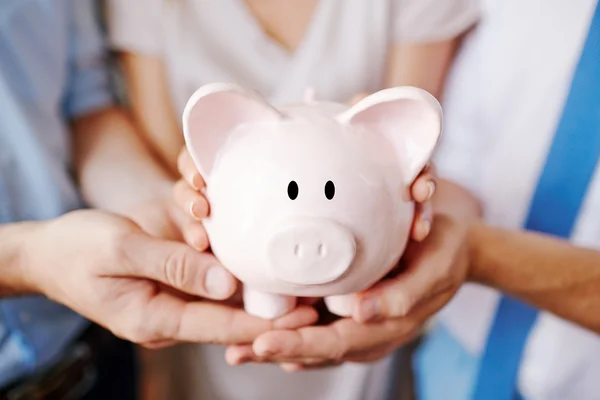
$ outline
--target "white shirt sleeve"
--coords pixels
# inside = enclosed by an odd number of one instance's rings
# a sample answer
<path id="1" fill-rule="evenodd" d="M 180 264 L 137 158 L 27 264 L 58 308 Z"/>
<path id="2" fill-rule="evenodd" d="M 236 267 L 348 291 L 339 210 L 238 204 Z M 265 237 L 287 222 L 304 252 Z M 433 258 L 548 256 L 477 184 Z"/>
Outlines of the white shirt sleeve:
<path id="1" fill-rule="evenodd" d="M 394 38 L 396 42 L 429 42 L 445 40 L 457 36 L 472 27 L 479 18 L 479 0 L 395 0 L 393 4 L 394 22 Z"/>
<path id="2" fill-rule="evenodd" d="M 107 8 L 107 16 L 108 38 L 111 47 L 117 50 L 134 52 L 153 55 L 159 55 L 162 51 L 164 38 L 162 20 L 162 11 L 164 0 L 107 0 L 106 4 Z"/>

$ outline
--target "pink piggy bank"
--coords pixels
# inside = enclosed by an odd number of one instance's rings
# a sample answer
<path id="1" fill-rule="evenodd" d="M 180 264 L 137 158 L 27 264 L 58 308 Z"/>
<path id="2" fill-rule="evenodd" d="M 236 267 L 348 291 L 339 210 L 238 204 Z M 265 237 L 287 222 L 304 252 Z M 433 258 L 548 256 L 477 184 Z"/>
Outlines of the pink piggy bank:
<path id="1" fill-rule="evenodd" d="M 207 183 L 205 194 L 210 204 L 210 215 L 203 222 L 215 255 L 226 268 L 244 284 L 244 302 L 247 313 L 269 319 L 283 315 L 295 307 L 297 297 L 324 297 L 328 309 L 335 314 L 348 317 L 352 312 L 349 294 L 366 289 L 385 276 L 398 262 L 405 249 L 413 220 L 414 206 L 408 196 L 408 188 L 430 158 L 441 134 L 442 114 L 438 101 L 426 91 L 412 87 L 399 87 L 382 90 L 365 98 L 353 106 L 307 99 L 301 104 L 275 108 L 257 94 L 231 84 L 216 83 L 203 86 L 189 99 L 183 114 L 184 135 L 187 147 L 199 171 Z"/>

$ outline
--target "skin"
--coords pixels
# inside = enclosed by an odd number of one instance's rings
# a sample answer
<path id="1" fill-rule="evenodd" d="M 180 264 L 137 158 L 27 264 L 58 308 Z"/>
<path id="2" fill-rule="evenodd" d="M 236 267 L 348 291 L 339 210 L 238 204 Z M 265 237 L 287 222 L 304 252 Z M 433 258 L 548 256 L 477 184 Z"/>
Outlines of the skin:
<path id="1" fill-rule="evenodd" d="M 201 252 L 209 246 L 208 239 L 199 221 L 209 213 L 209 206 L 203 197 L 197 195 L 197 190 L 205 186 L 202 178 L 195 170 L 189 157 L 184 152 L 178 157 L 184 144 L 178 117 L 171 101 L 169 90 L 169 82 L 164 63 L 159 57 L 140 53 L 124 52 L 119 56 L 128 90 L 132 115 L 145 141 L 160 162 L 172 176 L 179 176 L 179 171 L 186 171 L 175 186 L 174 196 L 177 207 L 185 216 L 179 231 L 186 242 Z M 399 43 L 391 48 L 386 76 L 381 88 L 399 85 L 409 85 L 421 87 L 440 99 L 443 83 L 460 37 L 449 40 L 424 44 Z M 244 0 L 249 12 L 255 16 L 266 35 L 288 52 L 294 52 L 303 39 L 317 0 L 295 0 L 283 2 L 278 0 Z M 430 233 L 432 218 L 431 204 L 424 201 L 431 197 L 436 188 L 432 169 L 426 169 L 421 178 L 415 182 L 412 189 L 414 198 L 421 199 L 426 203 L 418 202 L 412 237 L 418 241 L 422 240 Z M 148 372 L 144 375 L 145 399 L 157 398 L 158 387 L 167 385 L 161 370 L 162 359 L 159 355 L 146 353 L 142 356 L 147 360 L 144 364 Z M 369 93 L 358 93 L 350 102 L 357 101 Z"/>
<path id="2" fill-rule="evenodd" d="M 145 139 L 150 145 L 152 151 L 173 176 L 177 175 L 177 157 L 184 144 L 179 121 L 180 117 L 173 107 L 169 90 L 169 79 L 163 60 L 156 56 L 133 52 L 120 52 L 120 61 L 128 91 L 132 115 Z M 391 46 L 388 58 L 388 64 L 382 88 L 400 85 L 420 86 L 438 98 L 442 97 L 444 81 L 461 38 L 457 37 L 447 40 L 429 43 L 399 43 Z M 244 0 L 248 10 L 254 16 L 263 29 L 264 34 L 285 50 L 292 53 L 297 49 L 311 20 L 317 0 L 293 0 L 284 2 L 279 0 Z M 368 94 L 359 92 L 352 102 Z"/>
<path id="3" fill-rule="evenodd" d="M 433 209 L 433 228 L 425 240 L 411 242 L 403 261 L 403 271 L 356 296 L 353 318 L 342 318 L 325 325 L 303 327 L 295 330 L 270 331 L 259 336 L 252 345 L 230 346 L 226 355 L 228 362 L 234 365 L 249 362 L 263 362 L 280 363 L 286 371 L 336 365 L 345 362 L 370 362 L 381 358 L 418 335 L 429 318 L 449 301 L 464 282 L 471 281 L 489 286 L 514 296 L 536 307 L 600 333 L 600 318 L 596 311 L 600 303 L 600 273 L 597 266 L 600 261 L 600 252 L 574 246 L 563 240 L 537 233 L 507 230 L 487 225 L 480 219 L 481 211 L 477 202 L 469 193 L 454 183 L 441 180 L 431 202 Z M 427 201 L 415 193 L 415 187 L 424 182 L 421 176 L 412 188 L 415 201 Z M 183 169 L 183 176 L 194 177 L 193 170 Z"/>
<path id="4" fill-rule="evenodd" d="M 600 334 L 600 315 L 598 311 L 600 304 L 600 272 L 598 268 L 600 261 L 600 251 L 574 246 L 563 240 L 550 236 L 530 232 L 514 231 L 498 228 L 479 222 L 472 226 L 470 235 L 472 242 L 470 279 L 476 282 L 497 288 L 532 305 L 578 324 Z"/>
<path id="5" fill-rule="evenodd" d="M 254 341 L 253 346 L 235 346 L 229 348 L 227 358 L 233 364 L 244 362 L 279 362 L 288 370 L 334 365 L 344 361 L 370 361 L 380 358 L 412 338 L 419 332 L 423 323 L 446 303 L 465 280 L 483 283 L 519 297 L 523 300 L 594 330 L 598 333 L 600 324 L 597 317 L 599 279 L 597 269 L 600 253 L 572 246 L 562 241 L 536 234 L 501 230 L 478 221 L 479 205 L 469 194 L 450 182 L 442 182 L 433 201 L 433 210 L 422 211 L 413 231 L 415 241 L 410 247 L 404 260 L 405 272 L 384 281 L 357 297 L 354 318 L 338 320 L 326 326 L 312 326 L 294 330 L 267 332 Z M 446 73 L 459 40 L 445 42 L 425 44 L 398 44 L 391 52 L 386 85 L 412 85 L 421 87 L 440 98 Z M 306 13 L 296 9 L 296 18 L 291 18 L 277 8 L 278 1 L 256 0 L 246 3 L 270 36 L 290 52 L 296 48 L 306 26 Z M 156 87 L 146 84 L 142 90 L 131 84 L 135 96 L 154 99 L 158 105 L 157 94 L 165 91 L 166 76 L 160 60 L 139 55 L 123 54 L 123 62 L 130 75 L 128 79 L 155 83 Z M 205 185 L 184 153 L 179 159 L 179 167 L 184 179 L 178 183 L 175 192 L 176 204 L 198 220 L 209 213 L 209 206 L 196 190 Z M 171 108 L 148 105 L 135 111 L 146 127 L 156 127 L 150 135 L 160 137 L 167 145 L 162 152 L 167 165 L 175 166 L 174 155 L 183 144 L 176 124 L 169 122 L 167 128 L 151 122 L 151 118 L 162 121 L 175 121 Z M 207 239 L 199 224 L 190 224 L 185 231 L 185 239 L 198 248 L 207 247 Z M 426 199 L 434 186 L 430 177 L 417 180 L 413 188 L 413 195 L 417 201 Z M 314 1 L 296 5 L 312 9 Z M 435 223 L 428 237 L 432 218 Z M 366 94 L 358 94 L 354 101 Z"/>
<path id="6" fill-rule="evenodd" d="M 142 375 L 141 390 L 145 399 L 158 398 L 167 391 L 161 353 L 144 349 L 165 347 L 180 342 L 235 344 L 251 343 L 259 334 L 276 327 L 296 327 L 314 323 L 318 317 L 316 311 L 307 306 L 281 319 L 269 323 L 244 313 L 240 303 L 240 288 L 235 280 L 206 249 L 209 241 L 194 242 L 194 238 L 200 237 L 196 220 L 173 203 L 171 195 L 175 182 L 172 174 L 148 144 L 130 115 L 121 110 L 111 109 L 89 115 L 72 122 L 75 170 L 85 198 L 91 206 L 126 217 L 117 219 L 115 215 L 97 212 L 93 215 L 66 216 L 44 230 L 46 239 L 34 240 L 23 236 L 23 242 L 50 244 L 43 249 L 54 252 L 48 255 L 39 249 L 26 248 L 16 252 L 24 254 L 44 254 L 44 259 L 56 259 L 55 280 L 70 275 L 69 268 L 80 269 L 84 274 L 58 288 L 35 285 L 31 288 L 67 305 L 121 337 L 142 345 L 138 351 L 141 361 Z M 63 259 L 75 259 L 70 242 L 86 237 L 87 246 L 80 246 L 81 264 L 65 264 Z M 89 299 L 86 293 L 74 291 L 70 286 L 86 287 L 99 297 Z M 59 242 L 49 240 L 59 237 L 59 229 L 70 233 Z M 184 244 L 185 234 L 201 254 Z M 99 249 L 106 249 L 106 257 L 99 257 Z M 93 226 L 87 222 L 91 217 L 97 222 Z M 83 279 L 90 283 L 81 286 Z M 206 300 L 220 300 L 219 304 Z M 61 222 L 68 217 L 69 224 Z M 53 281 L 45 278 L 39 282 Z M 40 268 L 48 268 L 45 262 Z"/>
<path id="7" fill-rule="evenodd" d="M 480 213 L 479 205 L 466 191 L 448 182 L 440 181 L 432 199 L 433 215 L 432 231 L 423 241 L 410 243 L 402 262 L 402 272 L 383 280 L 371 288 L 355 296 L 354 312 L 352 318 L 342 318 L 324 326 L 312 326 L 291 330 L 270 331 L 259 336 L 251 346 L 232 346 L 228 348 L 227 359 L 232 365 L 247 362 L 278 362 L 287 371 L 335 365 L 345 362 L 370 362 L 378 360 L 413 339 L 422 332 L 424 324 L 449 301 L 467 278 L 469 268 L 468 255 L 469 251 L 468 242 L 470 221 L 476 220 Z"/>
<path id="8" fill-rule="evenodd" d="M 384 356 L 413 338 L 420 333 L 423 325 L 431 316 L 450 300 L 467 276 L 467 238 L 469 221 L 476 219 L 480 212 L 479 205 L 468 193 L 457 186 L 443 181 L 437 191 L 431 183 L 435 176 L 428 167 L 417 179 L 411 189 L 412 198 L 422 205 L 422 210 L 434 210 L 434 224 L 428 226 L 423 232 L 422 222 L 430 217 L 416 218 L 411 235 L 413 239 L 403 260 L 403 272 L 382 281 L 369 290 L 356 295 L 353 318 L 341 318 L 328 325 L 303 327 L 297 330 L 274 330 L 261 335 L 252 345 L 234 346 L 229 347 L 226 354 L 227 361 L 233 365 L 249 362 L 279 362 L 285 370 L 293 370 L 336 365 L 345 361 L 372 361 Z M 179 163 L 185 183 L 178 184 L 175 196 L 180 207 L 185 210 L 190 202 L 203 204 L 202 209 L 208 213 L 208 202 L 193 186 L 201 190 L 204 184 L 185 150 L 183 149 Z M 434 227 L 429 233 L 429 226 Z"/>
<path id="9" fill-rule="evenodd" d="M 411 247 L 406 258 L 407 270 L 393 279 L 384 282 L 365 292 L 358 300 L 354 321 L 346 319 L 339 320 L 325 327 L 304 327 L 297 330 L 273 331 L 261 335 L 252 346 L 231 346 L 227 358 L 234 364 L 246 362 L 279 362 L 289 371 L 338 364 L 345 361 L 366 362 L 377 360 L 413 338 L 423 323 L 452 297 L 463 282 L 470 281 L 486 285 L 511 295 L 542 310 L 547 311 L 600 334 L 600 318 L 597 312 L 600 301 L 600 273 L 597 267 L 600 260 L 600 252 L 574 246 L 563 240 L 537 233 L 500 229 L 486 224 L 477 218 L 461 212 L 461 203 L 474 200 L 456 185 L 442 181 L 434 200 L 434 228 L 426 240 Z M 366 304 L 365 299 L 375 302 L 376 306 L 363 308 Z M 448 193 L 455 190 L 454 198 Z"/>
<path id="10" fill-rule="evenodd" d="M 297 313 L 271 323 L 249 316 L 239 308 L 223 303 L 208 302 L 202 299 L 225 300 L 235 293 L 237 282 L 210 253 L 199 253 L 183 243 L 172 240 L 181 237 L 180 224 L 186 217 L 175 220 L 168 211 L 171 181 L 150 155 L 125 113 L 113 108 L 86 115 L 72 123 L 77 174 L 90 205 L 113 211 L 74 211 L 54 220 L 0 225 L 0 295 L 8 296 L 38 293 L 63 304 L 121 337 L 148 347 L 161 347 L 180 341 L 223 343 L 250 343 L 258 334 L 280 326 L 294 326 L 309 324 L 317 320 L 315 311 L 305 307 Z"/>

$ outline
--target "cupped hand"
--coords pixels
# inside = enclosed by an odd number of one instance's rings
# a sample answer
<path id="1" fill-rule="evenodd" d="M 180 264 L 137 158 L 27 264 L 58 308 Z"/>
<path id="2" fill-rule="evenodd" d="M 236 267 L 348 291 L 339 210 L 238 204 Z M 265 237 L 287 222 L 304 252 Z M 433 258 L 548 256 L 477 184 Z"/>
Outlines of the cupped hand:
<path id="1" fill-rule="evenodd" d="M 425 322 L 448 302 L 465 280 L 468 268 L 466 225 L 445 217 L 438 217 L 434 222 L 431 234 L 422 242 L 412 242 L 403 260 L 403 267 L 397 275 L 382 281 L 370 289 L 355 296 L 353 317 L 339 319 L 326 326 L 308 326 L 293 330 L 279 330 L 266 332 L 258 337 L 251 346 L 230 346 L 227 351 L 227 361 L 233 365 L 248 362 L 263 362 L 280 363 L 286 370 L 293 370 L 334 365 L 344 362 L 370 362 L 380 359 L 414 338 L 420 333 Z"/>
<path id="2" fill-rule="evenodd" d="M 55 220 L 38 224 L 29 237 L 23 252 L 23 274 L 31 290 L 41 293 L 105 327 L 118 336 L 148 347 L 160 347 L 181 341 L 228 344 L 250 343 L 260 334 L 274 329 L 293 328 L 313 323 L 318 316 L 312 308 L 302 307 L 277 320 L 269 321 L 250 316 L 241 309 L 205 299 L 220 300 L 229 298 L 236 291 L 236 281 L 217 261 L 211 254 L 199 252 L 182 243 L 151 236 L 130 219 L 98 211 L 75 211 Z"/>
<path id="3" fill-rule="evenodd" d="M 431 232 L 426 239 L 420 242 L 413 241 L 409 245 L 396 275 L 386 278 L 371 288 L 353 296 L 353 318 L 342 318 L 324 326 L 309 326 L 294 330 L 269 331 L 259 336 L 251 346 L 230 346 L 227 351 L 227 359 L 232 365 L 247 362 L 265 362 L 280 363 L 285 369 L 292 370 L 333 365 L 348 361 L 359 362 L 375 361 L 411 340 L 421 332 L 424 324 L 450 300 L 466 279 L 469 267 L 469 231 L 480 214 L 479 204 L 465 191 L 453 184 L 443 181 L 445 200 L 437 208 Z"/>

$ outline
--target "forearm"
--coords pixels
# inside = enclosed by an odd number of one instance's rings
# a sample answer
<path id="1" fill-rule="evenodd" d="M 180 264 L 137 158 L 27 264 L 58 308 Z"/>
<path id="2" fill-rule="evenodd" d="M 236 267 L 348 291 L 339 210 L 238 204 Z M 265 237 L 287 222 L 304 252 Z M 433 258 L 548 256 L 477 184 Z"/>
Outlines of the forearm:
<path id="1" fill-rule="evenodd" d="M 511 231 L 492 227 L 483 223 L 473 225 L 471 236 L 471 249 L 472 257 L 471 280 L 499 289 L 533 305 L 600 333 L 600 265 L 600 252 L 574 246 L 565 241 L 535 233 Z"/>
<path id="2" fill-rule="evenodd" d="M 0 297 L 14 296 L 33 293 L 33 287 L 29 282 L 25 273 L 24 273 L 28 257 L 26 247 L 32 233 L 40 223 L 38 222 L 24 222 L 22 223 L 13 223 L 0 225 Z"/>
<path id="3" fill-rule="evenodd" d="M 482 209 L 479 200 L 468 191 L 459 185 L 449 180 L 439 179 L 436 186 L 437 186 L 435 194 L 432 199 L 433 209 L 434 214 L 441 215 L 465 222 L 475 221 L 481 217 L 482 213 Z"/>
<path id="4" fill-rule="evenodd" d="M 385 81 L 386 87 L 395 86 L 406 85 L 419 87 L 429 92 L 439 99 L 441 99 L 445 80 L 455 54 L 460 39 L 456 38 L 451 40 L 440 42 L 419 44 L 415 43 L 398 44 L 394 46 L 389 56 L 387 72 Z"/>
<path id="5" fill-rule="evenodd" d="M 133 116 L 140 127 L 141 134 L 167 167 L 171 173 L 177 174 L 177 157 L 184 143 L 183 135 L 179 123 L 181 117 L 177 115 L 173 107 L 167 76 L 163 62 L 159 58 L 140 54 L 122 53 L 121 58 L 122 69 L 128 90 L 128 95 Z"/>
<path id="6" fill-rule="evenodd" d="M 173 179 L 155 158 L 137 134 L 134 126 L 126 114 L 116 108 L 112 108 L 78 119 L 73 123 L 74 143 L 74 159 L 76 172 L 85 199 L 92 206 L 118 213 L 126 213 L 137 204 L 162 196 L 169 195 Z"/>

